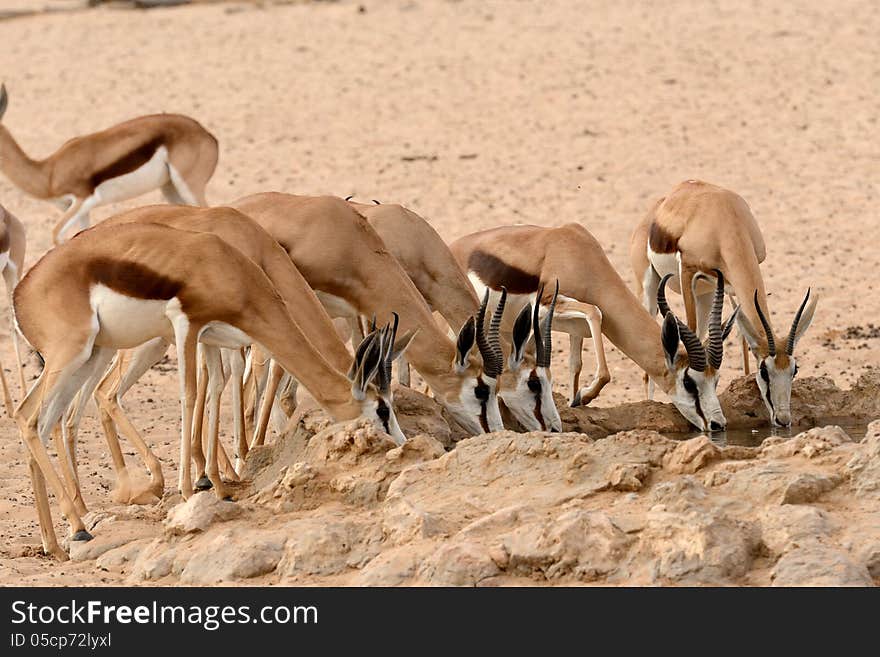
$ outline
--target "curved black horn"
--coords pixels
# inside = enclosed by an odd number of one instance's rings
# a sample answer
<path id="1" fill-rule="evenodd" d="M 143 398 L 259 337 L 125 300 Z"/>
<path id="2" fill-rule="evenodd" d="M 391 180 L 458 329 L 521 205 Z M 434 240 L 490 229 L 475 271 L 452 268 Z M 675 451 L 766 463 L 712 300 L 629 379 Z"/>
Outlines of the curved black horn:
<path id="1" fill-rule="evenodd" d="M 724 276 L 720 270 L 715 269 L 714 272 L 717 278 L 717 282 L 715 294 L 710 314 L 708 326 L 708 339 L 706 345 L 706 350 L 709 363 L 716 370 L 720 368 L 723 360 L 723 337 L 722 314 L 724 298 Z"/>
<path id="2" fill-rule="evenodd" d="M 543 343 L 542 356 L 542 360 L 536 360 L 536 364 L 542 367 L 549 368 L 552 355 L 552 340 L 551 336 L 552 330 L 552 323 L 559 291 L 559 283 L 557 278 L 555 291 L 542 327 L 542 339 Z M 535 302 L 540 304 L 540 297 Z"/>
<path id="3" fill-rule="evenodd" d="M 658 307 L 661 317 L 665 317 L 670 311 L 666 298 L 665 291 L 666 286 L 669 280 L 674 275 L 670 274 L 666 274 L 662 279 L 658 288 L 657 295 L 657 301 Z"/>
<path id="4" fill-rule="evenodd" d="M 722 332 L 722 342 L 727 339 L 732 330 L 735 323 L 736 318 L 740 310 L 740 306 L 736 306 L 733 311 L 724 324 Z"/>
<path id="5" fill-rule="evenodd" d="M 386 332 L 387 337 L 383 354 L 383 361 L 379 376 L 379 389 L 383 392 L 390 390 L 392 379 L 392 367 L 395 341 L 398 330 L 399 318 L 397 312 L 392 312 L 393 318 L 390 328 Z"/>
<path id="6" fill-rule="evenodd" d="M 354 195 L 350 195 L 344 198 L 345 201 L 350 201 L 353 197 L 354 199 Z"/>
<path id="7" fill-rule="evenodd" d="M 493 366 L 488 372 L 484 365 L 484 370 L 489 377 L 496 378 L 501 374 L 504 360 L 500 337 L 500 329 L 503 313 L 506 305 L 507 295 L 507 288 L 502 286 L 501 291 L 501 296 L 491 319 L 487 336 L 488 344 L 493 353 Z"/>
<path id="8" fill-rule="evenodd" d="M 687 352 L 689 359 L 689 366 L 696 371 L 705 371 L 707 365 L 706 352 L 697 335 L 683 322 L 672 312 L 679 329 L 680 338 Z M 665 287 L 672 275 L 668 273 L 661 281 L 657 294 L 658 308 L 664 318 L 671 312 L 668 305 L 665 294 Z"/>
<path id="9" fill-rule="evenodd" d="M 536 359 L 536 363 L 542 363 L 549 359 L 544 350 L 545 344 L 542 338 L 539 318 L 540 300 L 543 296 L 544 286 L 542 285 L 537 294 L 533 311 L 532 323 L 533 331 L 533 336 L 535 344 Z"/>
<path id="10" fill-rule="evenodd" d="M 760 321 L 764 329 L 766 335 L 768 346 L 768 351 L 770 356 L 776 356 L 776 351 L 775 340 L 773 334 L 772 329 L 763 311 L 760 306 L 758 299 L 758 291 L 755 289 L 754 300 L 754 304 Z"/>
<path id="11" fill-rule="evenodd" d="M 478 312 L 476 322 L 476 341 L 483 360 L 483 370 L 486 375 L 495 378 L 500 375 L 503 364 L 503 356 L 501 355 L 500 348 L 495 349 L 485 329 L 485 318 L 490 292 L 488 287 Z M 506 289 L 502 293 L 502 299 L 506 301 Z"/>
<path id="12" fill-rule="evenodd" d="M 794 318 L 787 340 L 786 353 L 791 356 L 793 353 L 795 346 L 798 327 L 805 309 L 810 297 L 811 292 L 811 288 L 808 288 L 806 295 Z"/>

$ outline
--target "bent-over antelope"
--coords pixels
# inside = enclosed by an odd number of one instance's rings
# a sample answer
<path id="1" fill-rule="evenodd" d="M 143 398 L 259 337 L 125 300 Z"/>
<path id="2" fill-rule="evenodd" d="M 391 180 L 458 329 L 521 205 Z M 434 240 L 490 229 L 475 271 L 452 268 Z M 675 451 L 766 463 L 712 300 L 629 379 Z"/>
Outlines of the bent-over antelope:
<path id="1" fill-rule="evenodd" d="M 66 212 L 53 229 L 53 241 L 57 244 L 66 239 L 71 230 L 88 228 L 90 211 L 99 206 L 122 201 L 159 189 L 170 203 L 206 206 L 205 188 L 215 169 L 218 159 L 218 144 L 213 135 L 194 119 L 176 114 L 156 114 L 135 118 L 98 132 L 71 139 L 44 160 L 34 160 L 23 151 L 4 125 L 0 123 L 0 170 L 17 186 L 31 196 L 56 202 Z M 0 86 L 0 122 L 9 104 L 5 86 Z"/>
<path id="2" fill-rule="evenodd" d="M 700 430 L 719 431 L 725 429 L 726 423 L 716 392 L 718 373 L 710 364 L 700 341 L 680 331 L 681 323 L 672 322 L 663 332 L 616 272 L 596 239 L 580 224 L 570 223 L 556 228 L 522 225 L 498 227 L 466 236 L 451 244 L 451 249 L 476 285 L 496 290 L 503 285 L 520 299 L 508 302 L 513 308 L 533 300 L 542 305 L 550 305 L 556 280 L 559 286 L 557 329 L 582 338 L 593 336 L 597 351 L 598 368 L 593 382 L 587 390 L 593 398 L 610 379 L 602 342 L 597 339 L 601 333 L 642 368 L 669 396 L 682 415 Z M 686 354 L 677 354 L 679 340 L 685 345 Z M 572 318 L 566 317 L 563 307 L 571 308 Z M 541 299 L 534 299 L 540 288 L 544 290 Z M 572 390 L 578 390 L 576 377 Z M 592 307 L 599 311 L 591 317 Z"/>
<path id="3" fill-rule="evenodd" d="M 348 372 L 353 358 L 333 329 L 331 320 L 315 295 L 279 244 L 254 221 L 237 210 L 225 207 L 203 208 L 183 206 L 153 205 L 125 212 L 105 220 L 101 227 L 130 223 L 153 223 L 190 231 L 213 234 L 234 246 L 264 271 L 306 336 L 334 368 Z M 98 386 L 95 395 L 98 405 L 139 449 L 148 464 L 159 465 L 152 453 L 144 453 L 145 446 L 137 431 L 125 415 L 120 405 L 122 397 L 146 371 L 161 359 L 167 349 L 169 342 L 160 336 L 135 349 L 126 367 L 111 368 Z M 211 345 L 203 345 L 203 357 L 200 363 L 192 448 L 197 477 L 196 488 L 200 490 L 212 487 L 205 470 L 206 462 L 202 451 L 201 426 L 206 401 L 210 410 L 207 443 L 212 443 L 218 430 L 220 397 L 227 378 L 221 374 L 219 355 Z M 242 387 L 244 364 L 239 349 L 223 350 L 231 371 L 234 439 L 239 463 L 247 456 L 248 448 L 244 425 Z M 379 391 L 389 411 L 384 429 L 399 444 L 406 441 L 393 412 L 390 382 L 378 376 Z M 75 429 L 87 399 L 80 396 L 77 408 L 68 414 L 67 439 L 68 451 L 75 445 Z M 123 498 L 128 477 L 124 467 L 117 474 L 119 496 Z M 162 477 L 153 475 L 153 494 L 162 497 Z M 260 418 L 256 442 L 261 443 L 268 419 Z M 405 349 L 409 338 L 405 335 L 397 344 L 397 355 Z M 111 431 L 108 440 L 115 438 L 115 431 Z"/>
<path id="4" fill-rule="evenodd" d="M 349 201 L 353 206 L 365 216 L 410 277 L 432 310 L 440 314 L 449 326 L 462 326 L 471 315 L 480 310 L 477 293 L 447 245 L 429 223 L 417 214 L 398 204 L 362 204 Z M 501 334 L 503 346 L 510 353 L 518 353 L 518 358 L 509 359 L 509 367 L 502 372 L 497 385 L 498 396 L 525 429 L 531 431 L 547 430 L 562 431 L 561 419 L 552 399 L 552 387 L 548 376 L 549 350 L 547 354 L 548 366 L 522 366 L 531 355 L 526 355 L 523 348 L 534 325 L 540 336 L 540 325 L 526 320 L 515 336 L 516 347 L 511 347 L 511 334 L 508 330 Z M 497 311 L 498 293 L 492 293 L 491 306 Z M 408 366 L 401 360 L 400 371 L 404 372 Z M 538 343 L 542 348 L 544 340 L 539 337 Z M 548 323 L 546 317 L 543 324 L 546 330 Z"/>
<path id="5" fill-rule="evenodd" d="M 130 349 L 156 337 L 174 339 L 179 357 L 181 428 L 179 487 L 185 498 L 192 494 L 190 444 L 196 388 L 196 349 L 198 342 L 233 348 L 257 342 L 304 385 L 320 405 L 337 421 L 366 416 L 382 430 L 385 404 L 372 382 L 383 364 L 382 345 L 373 337 L 372 344 L 361 350 L 349 376 L 333 367 L 306 337 L 263 271 L 247 257 L 215 235 L 179 230 L 154 224 L 130 224 L 93 228 L 46 254 L 25 276 L 14 292 L 15 317 L 24 337 L 44 357 L 45 368 L 14 414 L 30 457 L 29 461 L 44 550 L 64 559 L 55 536 L 45 486 L 47 479 L 66 519 L 74 542 L 91 539 L 69 494 L 50 461 L 44 444 L 74 397 L 86 381 L 105 370 L 118 349 Z M 219 496 L 224 489 L 216 467 L 216 445 L 208 445 L 208 474 Z"/>
<path id="6" fill-rule="evenodd" d="M 761 232 L 749 207 L 743 198 L 731 191 L 697 180 L 690 180 L 677 185 L 668 196 L 656 202 L 632 234 L 630 252 L 632 267 L 646 307 L 653 312 L 657 286 L 662 276 L 671 274 L 670 288 L 683 293 L 688 325 L 701 337 L 705 333 L 712 294 L 712 270 L 720 270 L 729 282 L 729 291 L 741 303 L 736 325 L 757 361 L 756 381 L 773 425 L 791 425 L 791 386 L 798 369 L 794 355 L 795 347 L 812 322 L 818 298 L 817 294 L 808 290 L 793 320 L 784 343 L 779 346 L 768 318 L 767 294 L 759 266 L 766 256 L 766 248 Z M 748 360 L 744 345 L 743 355 L 744 367 L 748 374 Z"/>
<path id="7" fill-rule="evenodd" d="M 476 328 L 473 316 L 459 330 L 456 343 L 438 326 L 425 300 L 401 266 L 366 219 L 343 199 L 329 196 L 312 197 L 270 192 L 249 196 L 230 204 L 261 224 L 283 247 L 333 317 L 375 316 L 386 323 L 392 309 L 399 312 L 401 331 L 418 330 L 407 351 L 407 358 L 432 390 L 435 397 L 464 429 L 475 434 L 503 429 L 496 393 L 496 384 L 503 367 L 500 342 Z M 473 352 L 476 345 L 482 358 Z"/>

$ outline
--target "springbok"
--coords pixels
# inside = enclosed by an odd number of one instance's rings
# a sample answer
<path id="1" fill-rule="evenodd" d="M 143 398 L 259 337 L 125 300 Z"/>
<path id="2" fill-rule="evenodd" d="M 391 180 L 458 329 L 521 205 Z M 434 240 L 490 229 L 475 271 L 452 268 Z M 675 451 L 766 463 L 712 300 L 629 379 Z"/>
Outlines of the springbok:
<path id="1" fill-rule="evenodd" d="M 0 268 L 6 287 L 9 304 L 10 333 L 16 356 L 21 397 L 25 394 L 26 388 L 17 330 L 15 324 L 12 299 L 14 290 L 22 274 L 26 248 L 26 236 L 23 224 L 0 204 Z M 3 388 L 4 400 L 8 414 L 12 418 L 13 406 L 3 371 L 2 365 L 0 365 L 0 382 Z"/>
<path id="2" fill-rule="evenodd" d="M 436 399 L 466 431 L 476 434 L 504 429 L 496 394 L 497 380 L 503 368 L 503 357 L 498 333 L 476 325 L 473 316 L 461 327 L 455 342 L 438 326 L 426 302 L 404 270 L 366 219 L 343 199 L 329 196 L 311 197 L 269 192 L 240 199 L 231 204 L 261 224 L 284 248 L 332 317 L 376 316 L 382 321 L 388 321 L 392 307 L 399 313 L 401 330 L 418 330 L 407 351 L 408 360 L 430 387 Z M 274 387 L 264 393 L 274 400 Z M 481 355 L 473 353 L 476 345 Z M 495 311 L 504 312 L 502 305 Z"/>
<path id="3" fill-rule="evenodd" d="M 457 240 L 450 247 L 476 286 L 496 290 L 505 285 L 509 293 L 509 304 L 513 309 L 530 302 L 549 307 L 554 297 L 551 291 L 559 281 L 557 329 L 582 338 L 593 336 L 597 351 L 598 370 L 588 391 L 594 397 L 610 379 L 602 342 L 597 339 L 601 333 L 636 363 L 669 394 L 674 405 L 698 430 L 721 431 L 727 426 L 716 392 L 718 377 L 717 368 L 707 356 L 707 349 L 688 328 L 670 313 L 664 320 L 663 331 L 631 292 L 614 269 L 596 239 L 580 224 L 570 223 L 554 228 L 525 225 L 505 226 L 474 233 Z M 710 348 L 716 355 L 721 348 L 719 330 L 710 332 Z M 678 354 L 679 341 L 685 346 L 686 354 Z M 575 384 L 572 388 L 576 400 L 579 392 Z"/>
<path id="4" fill-rule="evenodd" d="M 90 210 L 99 206 L 122 201 L 159 189 L 170 203 L 206 206 L 205 188 L 216 167 L 218 156 L 218 141 L 200 124 L 192 118 L 176 114 L 156 114 L 139 117 L 98 132 L 71 139 L 44 160 L 34 160 L 23 151 L 4 125 L 0 123 L 0 169 L 17 187 L 33 197 L 54 201 L 66 212 L 53 229 L 53 240 L 56 244 L 65 240 L 70 230 L 88 228 Z M 0 122 L 8 105 L 8 95 L 4 85 L 0 85 Z"/>
<path id="5" fill-rule="evenodd" d="M 729 290 L 742 306 L 737 318 L 737 326 L 744 339 L 743 354 L 744 370 L 749 373 L 746 343 L 757 361 L 756 380 L 773 425 L 791 425 L 791 387 L 798 368 L 794 355 L 795 347 L 812 322 L 819 295 L 808 290 L 791 324 L 785 343 L 778 348 L 773 330 L 768 318 L 767 294 L 759 266 L 766 258 L 766 248 L 761 232 L 749 207 L 743 198 L 733 192 L 702 181 L 690 180 L 677 185 L 669 195 L 656 202 L 632 234 L 630 252 L 632 267 L 646 307 L 653 313 L 657 287 L 662 276 L 671 273 L 670 288 L 683 293 L 688 325 L 701 337 L 705 334 L 711 301 L 712 270 L 720 270 L 729 282 Z"/>
<path id="6" fill-rule="evenodd" d="M 301 382 L 336 421 L 365 417 L 383 430 L 385 412 L 390 412 L 373 382 L 383 364 L 388 344 L 372 333 L 366 346 L 362 345 L 348 375 L 334 368 L 308 339 L 265 274 L 253 261 L 215 235 L 179 230 L 155 224 L 97 226 L 47 253 L 25 276 L 14 292 L 15 317 L 24 337 L 44 357 L 45 368 L 14 414 L 30 457 L 29 462 L 44 550 L 60 558 L 66 558 L 55 537 L 45 485 L 47 479 L 68 523 L 72 541 L 85 541 L 91 538 L 68 491 L 52 465 L 44 445 L 78 391 L 103 373 L 118 350 L 133 348 L 155 337 L 174 339 L 179 357 L 181 428 L 179 488 L 186 499 L 192 494 L 190 452 L 196 385 L 196 349 L 199 342 L 232 349 L 257 342 Z M 219 497 L 226 494 L 216 464 L 216 444 L 208 444 L 207 473 Z M 64 473 L 69 485 L 74 479 L 72 473 Z"/>
<path id="7" fill-rule="evenodd" d="M 102 222 L 103 227 L 131 223 L 153 223 L 179 229 L 216 235 L 242 252 L 264 271 L 306 336 L 334 368 L 348 372 L 353 358 L 335 332 L 330 319 L 315 295 L 278 243 L 250 218 L 234 209 L 223 207 L 206 208 L 155 205 L 143 207 L 116 215 Z M 159 464 L 121 408 L 121 399 L 143 374 L 163 357 L 170 342 L 159 336 L 138 347 L 126 360 L 126 364 L 111 368 L 96 389 L 95 398 L 101 411 L 108 440 L 116 440 L 116 430 L 107 422 L 112 420 L 141 453 L 151 473 L 151 494 L 162 497 L 163 481 Z M 221 360 L 210 345 L 202 345 L 192 441 L 192 452 L 196 466 L 196 490 L 207 490 L 212 484 L 206 473 L 201 436 L 202 421 L 206 401 L 210 412 L 207 441 L 210 445 L 218 428 L 220 397 L 227 378 L 220 371 Z M 242 385 L 244 362 L 238 349 L 223 350 L 223 356 L 232 378 L 233 430 L 238 465 L 246 458 L 249 447 L 244 428 Z M 88 397 L 80 396 L 65 418 L 65 442 L 75 469 L 76 429 Z M 123 501 L 136 501 L 140 494 L 128 495 L 128 476 L 124 465 L 117 468 L 117 497 Z M 390 410 L 383 428 L 399 445 L 406 441 L 394 414 Z M 380 394 L 388 409 L 394 408 L 389 379 L 380 371 L 377 381 Z M 406 349 L 410 336 L 403 336 L 395 346 L 398 355 Z M 226 456 L 218 442 L 218 455 L 225 466 Z M 266 420 L 260 417 L 259 428 L 265 434 Z M 233 476 L 239 468 L 229 467 Z M 259 443 L 263 439 L 258 435 L 254 440 Z"/>
<path id="8" fill-rule="evenodd" d="M 450 326 L 461 326 L 479 307 L 477 292 L 447 245 L 428 222 L 417 214 L 398 204 L 364 204 L 349 202 L 365 216 L 410 277 L 432 310 L 440 314 Z M 562 422 L 552 398 L 552 386 L 549 378 L 550 334 L 548 327 L 553 323 L 553 314 L 547 315 L 541 323 L 530 316 L 530 310 L 523 309 L 525 320 L 519 319 L 517 331 L 505 331 L 501 333 L 504 349 L 512 356 L 498 381 L 497 394 L 521 425 L 528 431 L 562 431 Z M 532 352 L 526 353 L 524 348 L 533 328 L 537 337 L 535 344 L 541 354 L 542 366 L 532 363 Z M 491 306 L 497 310 L 498 294 L 493 292 Z M 407 365 L 401 360 L 398 371 L 405 374 Z M 488 290 L 479 289 L 484 298 Z M 404 376 L 402 382 L 408 383 L 408 377 Z"/>

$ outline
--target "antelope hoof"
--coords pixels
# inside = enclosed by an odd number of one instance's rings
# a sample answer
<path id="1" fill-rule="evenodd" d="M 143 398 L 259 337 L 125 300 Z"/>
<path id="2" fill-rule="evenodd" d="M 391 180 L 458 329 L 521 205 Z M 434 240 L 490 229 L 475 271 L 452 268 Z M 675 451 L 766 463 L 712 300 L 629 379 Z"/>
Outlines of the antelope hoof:
<path id="1" fill-rule="evenodd" d="M 195 490 L 199 491 L 203 491 L 210 490 L 213 486 L 213 485 L 207 475 L 204 475 L 198 479 L 195 485 Z"/>
<path id="2" fill-rule="evenodd" d="M 93 536 L 89 532 L 83 529 L 76 532 L 73 536 L 71 540 L 74 541 L 79 541 L 86 542 L 92 540 Z"/>
<path id="3" fill-rule="evenodd" d="M 570 404 L 570 407 L 575 408 L 581 405 L 582 398 L 581 393 L 579 390 L 574 396 Z"/>

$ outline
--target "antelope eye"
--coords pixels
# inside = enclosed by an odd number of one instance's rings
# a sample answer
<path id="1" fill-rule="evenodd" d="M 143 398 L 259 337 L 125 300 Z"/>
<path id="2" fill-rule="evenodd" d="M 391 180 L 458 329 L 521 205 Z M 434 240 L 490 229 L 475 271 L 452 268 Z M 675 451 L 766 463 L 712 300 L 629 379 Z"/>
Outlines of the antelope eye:
<path id="1" fill-rule="evenodd" d="M 488 385 L 480 381 L 474 388 L 474 394 L 477 399 L 483 402 L 488 401 L 489 397 L 489 389 Z"/>
<path id="2" fill-rule="evenodd" d="M 694 380 L 686 373 L 683 378 L 683 384 L 685 389 L 689 394 L 693 395 L 697 395 L 697 386 Z"/>
<path id="3" fill-rule="evenodd" d="M 762 362 L 760 368 L 760 373 L 761 377 L 765 382 L 769 383 L 769 373 L 765 362 Z"/>
<path id="4" fill-rule="evenodd" d="M 390 409 L 385 402 L 380 400 L 377 407 L 376 411 L 377 415 L 382 422 L 387 423 L 390 418 Z"/>
<path id="5" fill-rule="evenodd" d="M 542 388 L 540 379 L 536 377 L 532 378 L 528 378 L 527 385 L 530 391 L 537 394 L 541 392 Z"/>

